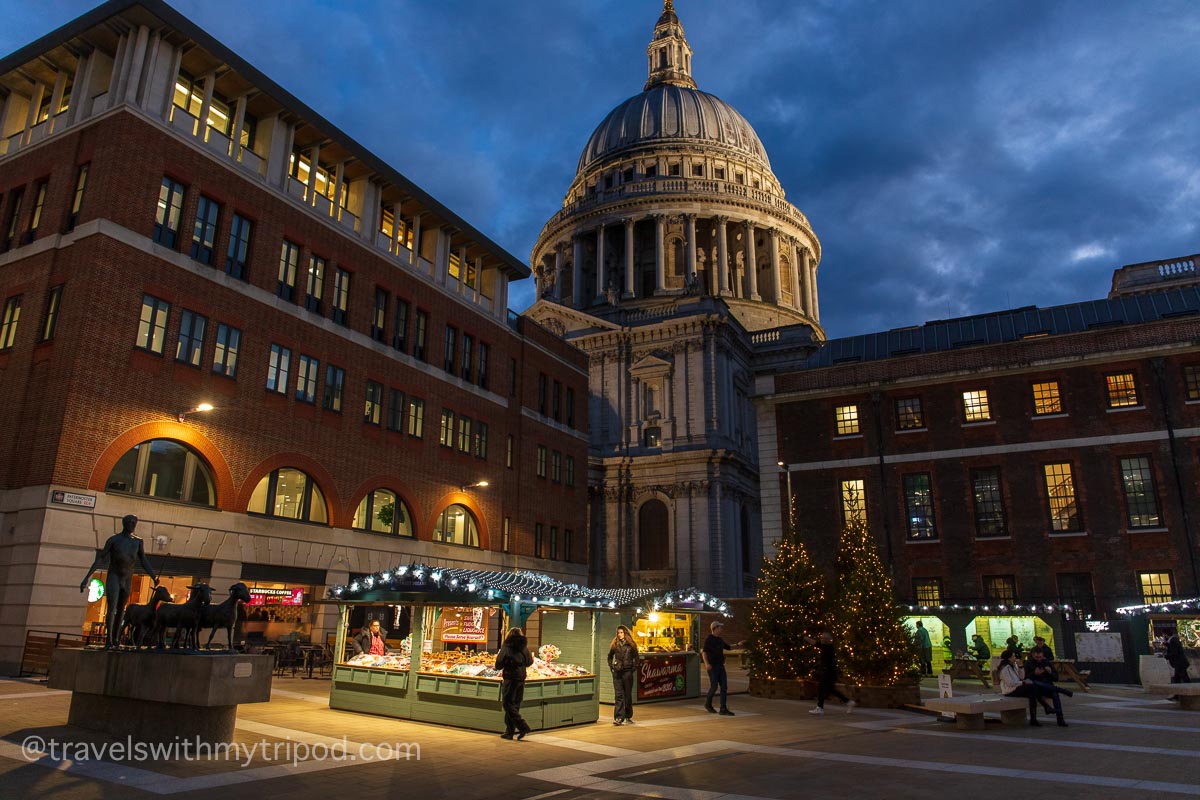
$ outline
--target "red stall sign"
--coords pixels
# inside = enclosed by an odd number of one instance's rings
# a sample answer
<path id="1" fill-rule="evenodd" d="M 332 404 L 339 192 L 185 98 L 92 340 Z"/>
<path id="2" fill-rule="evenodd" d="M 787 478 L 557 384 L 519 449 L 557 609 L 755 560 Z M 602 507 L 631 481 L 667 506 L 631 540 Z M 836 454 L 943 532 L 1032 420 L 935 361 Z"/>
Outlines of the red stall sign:
<path id="1" fill-rule="evenodd" d="M 644 657 L 639 661 L 637 696 L 639 700 L 655 699 L 666 697 L 682 696 L 686 694 L 686 673 L 687 655 Z"/>
<path id="2" fill-rule="evenodd" d="M 303 605 L 304 590 L 300 588 L 285 588 L 281 589 L 271 588 L 256 588 L 249 589 L 251 599 L 249 605 L 255 606 L 268 605 L 281 605 L 294 606 Z"/>

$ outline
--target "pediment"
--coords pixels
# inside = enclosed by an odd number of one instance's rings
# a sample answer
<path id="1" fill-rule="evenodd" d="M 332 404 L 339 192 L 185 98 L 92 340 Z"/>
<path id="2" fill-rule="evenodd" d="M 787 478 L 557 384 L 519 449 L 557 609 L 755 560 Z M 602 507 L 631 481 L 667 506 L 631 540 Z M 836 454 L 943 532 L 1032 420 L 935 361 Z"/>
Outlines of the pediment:
<path id="1" fill-rule="evenodd" d="M 571 338 L 575 335 L 595 333 L 605 331 L 621 331 L 620 326 L 581 311 L 544 299 L 540 299 L 523 314 L 562 338 Z"/>
<path id="2" fill-rule="evenodd" d="M 673 361 L 668 357 L 664 357 L 657 354 L 648 354 L 634 362 L 629 369 L 630 374 L 637 377 L 667 373 L 673 369 Z"/>

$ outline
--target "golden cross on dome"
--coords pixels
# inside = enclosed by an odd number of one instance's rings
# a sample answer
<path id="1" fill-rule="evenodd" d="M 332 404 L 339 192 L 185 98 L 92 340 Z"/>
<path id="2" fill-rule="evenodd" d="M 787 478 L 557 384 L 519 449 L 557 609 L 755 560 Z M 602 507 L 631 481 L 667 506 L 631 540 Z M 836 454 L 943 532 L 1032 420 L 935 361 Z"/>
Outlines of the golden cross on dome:
<path id="1" fill-rule="evenodd" d="M 673 4 L 673 0 L 664 0 L 664 12 L 674 11 Z"/>

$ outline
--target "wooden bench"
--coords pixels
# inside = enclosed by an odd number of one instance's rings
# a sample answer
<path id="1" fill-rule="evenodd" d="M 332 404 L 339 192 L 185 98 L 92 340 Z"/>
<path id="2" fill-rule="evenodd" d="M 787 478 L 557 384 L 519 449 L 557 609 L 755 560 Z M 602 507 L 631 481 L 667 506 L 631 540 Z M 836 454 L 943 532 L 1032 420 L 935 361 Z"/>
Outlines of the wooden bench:
<path id="1" fill-rule="evenodd" d="M 1149 684 L 1144 688 L 1147 693 L 1179 696 L 1181 707 L 1185 710 L 1200 711 L 1200 683 L 1189 683 L 1171 684 Z"/>
<path id="2" fill-rule="evenodd" d="M 988 712 L 999 712 L 1002 725 L 1017 725 L 1025 723 L 1029 699 L 1021 697 L 1009 697 L 990 695 L 971 695 L 958 697 L 924 699 L 923 704 L 926 708 L 945 713 L 954 713 L 956 717 L 956 727 L 961 730 L 981 730 L 985 728 L 984 714 Z"/>

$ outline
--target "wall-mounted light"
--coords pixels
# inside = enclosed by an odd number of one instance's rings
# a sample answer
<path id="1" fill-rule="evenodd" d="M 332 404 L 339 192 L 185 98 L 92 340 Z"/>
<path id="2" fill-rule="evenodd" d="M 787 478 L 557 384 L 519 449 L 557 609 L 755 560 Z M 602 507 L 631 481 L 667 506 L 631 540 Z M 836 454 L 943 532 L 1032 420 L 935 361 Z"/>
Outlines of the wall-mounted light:
<path id="1" fill-rule="evenodd" d="M 474 483 L 463 485 L 459 488 L 462 492 L 466 492 L 468 489 L 477 488 L 486 488 L 489 486 L 489 482 L 486 480 L 481 480 Z"/>
<path id="2" fill-rule="evenodd" d="M 196 413 L 209 412 L 215 409 L 212 404 L 206 402 L 200 404 L 193 408 L 188 410 L 180 411 L 176 414 L 178 422 L 183 423 L 186 417 Z"/>

